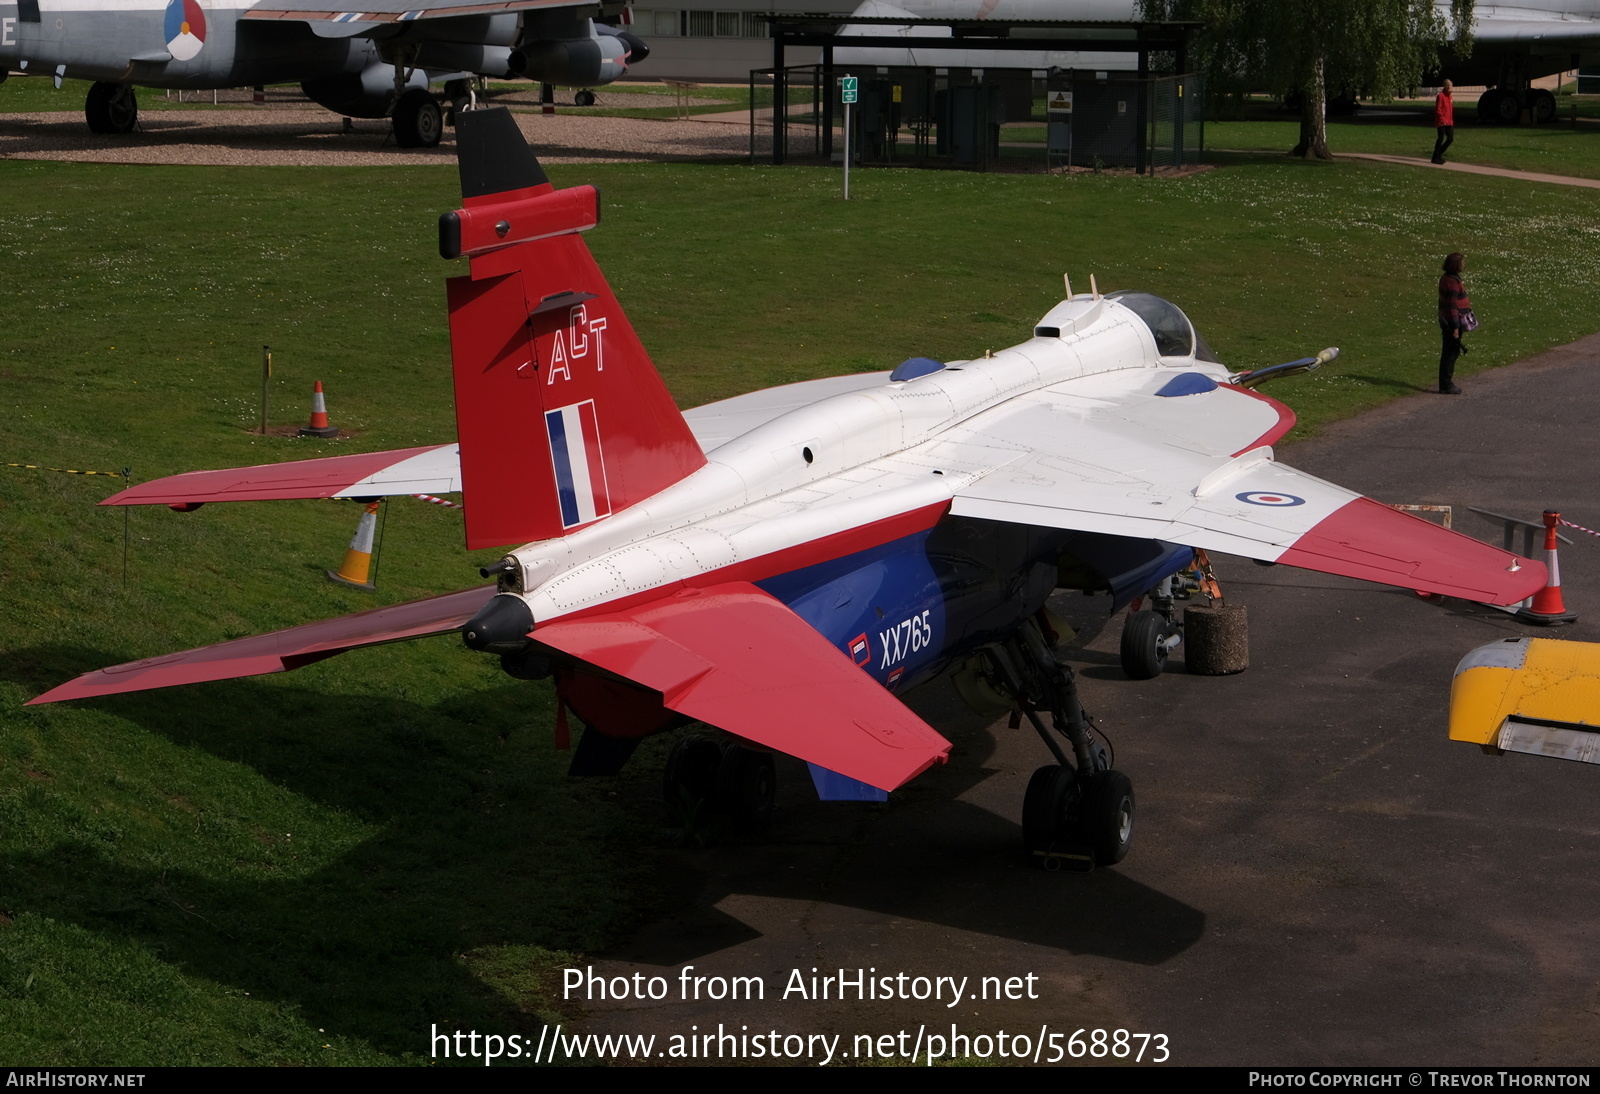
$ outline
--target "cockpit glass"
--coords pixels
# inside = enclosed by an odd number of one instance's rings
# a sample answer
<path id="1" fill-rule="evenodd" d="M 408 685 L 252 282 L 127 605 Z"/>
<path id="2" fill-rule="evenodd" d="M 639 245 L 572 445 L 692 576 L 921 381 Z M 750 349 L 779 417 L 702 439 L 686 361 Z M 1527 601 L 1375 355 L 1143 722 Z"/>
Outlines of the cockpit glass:
<path id="1" fill-rule="evenodd" d="M 1146 324 L 1153 336 L 1160 356 L 1188 357 L 1194 354 L 1197 337 L 1185 314 L 1172 303 L 1151 294 L 1127 291 L 1118 291 L 1108 296 L 1133 310 Z M 1207 346 L 1203 360 L 1214 360 Z"/>

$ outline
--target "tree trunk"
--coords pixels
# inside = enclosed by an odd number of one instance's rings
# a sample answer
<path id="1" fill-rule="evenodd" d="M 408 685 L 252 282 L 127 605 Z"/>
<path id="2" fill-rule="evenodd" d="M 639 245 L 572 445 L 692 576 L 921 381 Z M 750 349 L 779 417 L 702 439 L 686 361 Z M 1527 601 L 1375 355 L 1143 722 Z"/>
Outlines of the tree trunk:
<path id="1" fill-rule="evenodd" d="M 1311 71 L 1302 89 L 1300 132 L 1299 142 L 1291 154 L 1297 156 L 1327 160 L 1332 158 L 1327 145 L 1326 122 L 1326 93 L 1323 58 L 1319 56 L 1313 60 Z"/>

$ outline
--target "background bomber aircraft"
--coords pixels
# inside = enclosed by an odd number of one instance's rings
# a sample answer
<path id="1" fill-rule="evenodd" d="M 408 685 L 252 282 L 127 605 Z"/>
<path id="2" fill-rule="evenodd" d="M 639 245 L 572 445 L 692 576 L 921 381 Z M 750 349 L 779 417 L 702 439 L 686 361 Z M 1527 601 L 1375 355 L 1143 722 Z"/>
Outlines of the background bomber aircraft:
<path id="1" fill-rule="evenodd" d="M 1197 547 L 1503 605 L 1542 587 L 1544 567 L 1276 463 L 1270 446 L 1293 426 L 1294 414 L 1225 370 L 1178 307 L 1145 293 L 1067 295 L 1020 344 L 981 359 L 945 362 L 914 356 L 890 372 L 829 378 L 760 391 L 680 413 L 580 236 L 599 222 L 599 197 L 591 186 L 554 190 L 505 110 L 463 113 L 457 129 L 464 207 L 440 219 L 441 254 L 469 260 L 469 272 L 447 282 L 459 443 L 170 477 L 126 490 L 106 504 L 164 504 L 187 511 L 210 501 L 462 491 L 469 548 L 521 544 L 482 572 L 497 584 L 87 673 L 32 700 L 43 703 L 288 670 L 355 648 L 460 629 L 469 648 L 496 655 L 514 678 L 554 678 L 562 720 L 569 709 L 585 726 L 571 762 L 574 774 L 614 774 L 643 736 L 698 720 L 728 733 L 730 742 L 690 733 L 673 746 L 667 790 L 715 795 L 736 812 L 758 818 L 773 803 L 772 749 L 806 760 L 821 798 L 878 800 L 947 755 L 951 745 L 895 696 L 949 669 L 975 675 L 1026 715 L 1055 758 L 1032 777 L 1023 806 L 1024 837 L 1036 860 L 1120 861 L 1133 838 L 1133 790 L 1078 702 L 1072 674 L 1051 652 L 1045 601 L 1058 586 L 1109 592 L 1113 611 L 1191 565 Z M 1170 616 L 1138 612 L 1125 635 L 1157 669 L 1176 638 Z"/>
<path id="2" fill-rule="evenodd" d="M 425 7 L 411 7 L 411 0 L 363 0 L 366 10 L 354 11 L 320 0 L 17 0 L 0 4 L 0 80 L 10 68 L 31 73 L 94 80 L 84 108 L 88 125 L 96 133 L 129 133 L 137 120 L 136 86 L 201 90 L 294 82 L 314 101 L 344 116 L 392 119 L 397 142 L 403 147 L 430 147 L 440 142 L 444 119 L 429 80 L 451 75 L 514 77 L 587 88 L 610 83 L 649 53 L 645 43 L 627 30 L 601 21 L 625 19 L 626 8 L 616 0 L 444 0 Z"/>
<path id="3" fill-rule="evenodd" d="M 882 66 L 1120 70 L 1134 68 L 1133 53 L 1093 53 L 983 49 L 980 23 L 1017 24 L 995 32 L 1013 38 L 1040 36 L 1049 32 L 1028 24 L 1058 20 L 1122 23 L 1143 19 L 1151 6 L 1136 0 L 864 0 L 851 14 L 858 19 L 950 20 L 970 23 L 958 45 L 949 27 L 852 23 L 843 27 L 842 36 L 900 36 L 908 40 L 905 48 L 839 47 L 834 55 L 838 64 Z M 1471 28 L 1473 47 L 1465 57 L 1444 50 L 1442 70 L 1433 76 L 1467 86 L 1487 85 L 1477 104 L 1479 121 L 1516 125 L 1525 110 L 1537 124 L 1554 120 L 1557 103 L 1551 91 L 1531 86 L 1535 79 L 1600 63 L 1600 0 L 1523 0 L 1510 4 L 1480 2 L 1476 3 Z M 1111 26 L 1074 30 L 1075 37 L 1127 38 L 1131 32 Z M 1440 25 L 1454 32 L 1450 0 L 1436 0 L 1435 9 Z M 1182 3 L 1166 7 L 1181 16 L 1187 13 Z"/>

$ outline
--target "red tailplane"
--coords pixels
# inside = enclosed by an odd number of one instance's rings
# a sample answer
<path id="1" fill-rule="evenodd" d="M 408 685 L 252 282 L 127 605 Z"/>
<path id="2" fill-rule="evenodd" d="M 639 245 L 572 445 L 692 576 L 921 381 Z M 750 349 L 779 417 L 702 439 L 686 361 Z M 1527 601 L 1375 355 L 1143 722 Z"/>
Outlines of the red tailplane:
<path id="1" fill-rule="evenodd" d="M 440 220 L 440 251 L 445 258 L 469 257 L 471 273 L 448 281 L 448 294 L 467 543 L 473 549 L 559 537 L 620 511 L 675 483 L 704 464 L 705 457 L 579 234 L 599 223 L 599 193 L 590 186 L 554 190 L 507 110 L 463 112 L 457 128 L 464 207 Z"/>

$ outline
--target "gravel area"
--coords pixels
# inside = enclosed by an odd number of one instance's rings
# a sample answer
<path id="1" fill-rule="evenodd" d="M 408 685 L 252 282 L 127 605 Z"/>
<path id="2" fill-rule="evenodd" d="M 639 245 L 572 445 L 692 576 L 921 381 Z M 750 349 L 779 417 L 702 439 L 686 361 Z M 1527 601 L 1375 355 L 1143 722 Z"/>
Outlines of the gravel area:
<path id="1" fill-rule="evenodd" d="M 109 163 L 308 166 L 313 165 L 455 164 L 454 133 L 447 128 L 443 142 L 434 149 L 400 149 L 391 142 L 388 121 L 354 119 L 347 131 L 340 117 L 313 105 L 269 103 L 261 106 L 193 110 L 145 108 L 135 132 L 121 136 L 99 136 L 87 130 L 81 111 L 0 115 L 0 158 L 62 160 Z M 585 115 L 568 106 L 567 114 L 518 113 L 520 127 L 544 163 L 631 162 L 746 158 L 749 150 L 747 125 L 727 122 L 639 119 Z M 636 102 L 639 96 L 617 96 Z"/>

